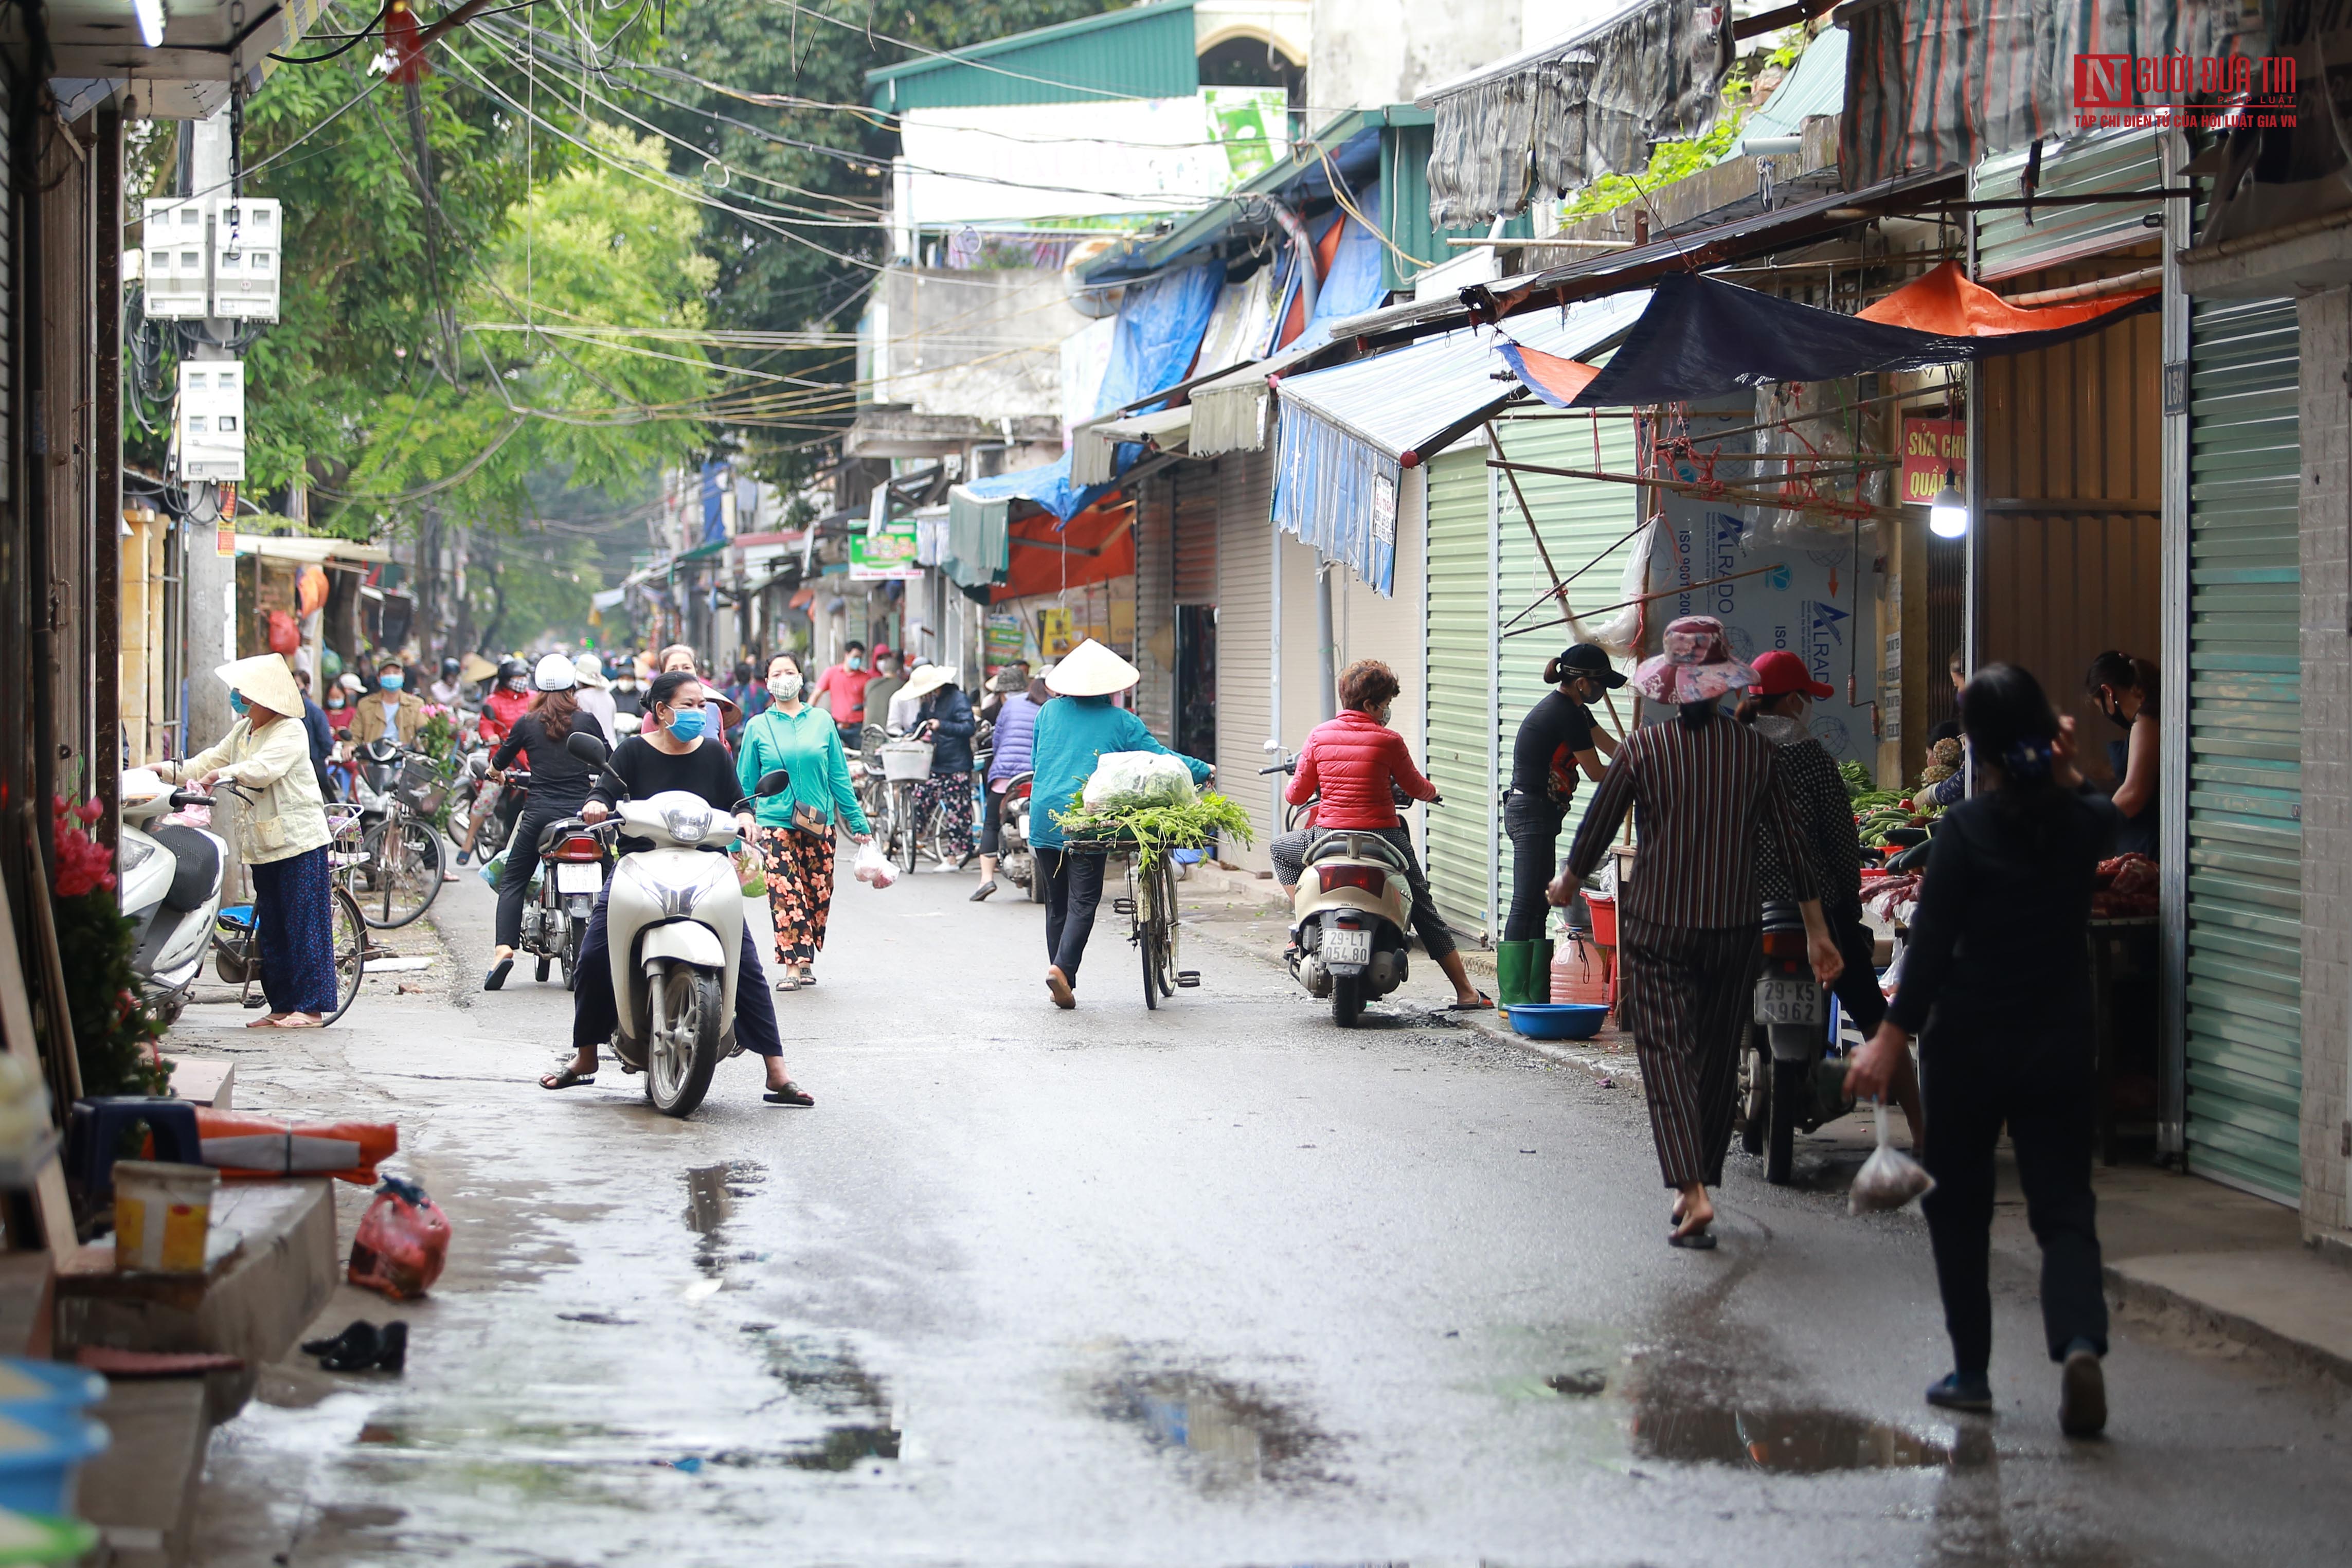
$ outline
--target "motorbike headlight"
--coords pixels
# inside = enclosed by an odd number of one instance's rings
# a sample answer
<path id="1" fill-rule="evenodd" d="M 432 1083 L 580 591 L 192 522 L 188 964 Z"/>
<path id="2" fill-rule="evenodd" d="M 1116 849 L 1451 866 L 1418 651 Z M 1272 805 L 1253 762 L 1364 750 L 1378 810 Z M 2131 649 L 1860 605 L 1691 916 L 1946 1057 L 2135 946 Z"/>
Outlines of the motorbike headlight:
<path id="1" fill-rule="evenodd" d="M 127 838 L 121 846 L 121 867 L 126 872 L 137 868 L 157 852 L 152 844 Z"/>
<path id="2" fill-rule="evenodd" d="M 698 843 L 710 833 L 712 823 L 711 813 L 706 810 L 675 809 L 664 813 L 665 827 L 672 838 L 682 843 Z"/>

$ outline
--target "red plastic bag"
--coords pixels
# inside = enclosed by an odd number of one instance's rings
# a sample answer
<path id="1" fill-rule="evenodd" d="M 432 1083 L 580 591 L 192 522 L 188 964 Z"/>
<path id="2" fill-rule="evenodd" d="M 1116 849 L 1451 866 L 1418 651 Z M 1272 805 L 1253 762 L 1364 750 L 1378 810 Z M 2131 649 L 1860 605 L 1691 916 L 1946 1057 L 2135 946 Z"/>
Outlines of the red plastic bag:
<path id="1" fill-rule="evenodd" d="M 395 1301 L 419 1297 L 441 1276 L 450 1239 L 450 1225 L 438 1207 L 416 1185 L 388 1176 L 356 1230 L 347 1274 L 352 1284 L 380 1291 Z"/>
<path id="2" fill-rule="evenodd" d="M 271 652 L 290 657 L 299 646 L 299 633 L 294 619 L 284 611 L 271 611 L 268 619 L 268 641 Z"/>

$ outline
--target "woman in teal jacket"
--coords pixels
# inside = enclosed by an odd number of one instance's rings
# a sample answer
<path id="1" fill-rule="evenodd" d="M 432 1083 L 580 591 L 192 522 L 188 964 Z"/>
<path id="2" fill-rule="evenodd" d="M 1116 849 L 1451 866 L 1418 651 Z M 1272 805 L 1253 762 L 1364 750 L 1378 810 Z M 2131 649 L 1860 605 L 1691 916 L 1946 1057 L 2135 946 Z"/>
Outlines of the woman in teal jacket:
<path id="1" fill-rule="evenodd" d="M 779 653 L 768 662 L 766 684 L 772 706 L 746 723 L 739 749 L 738 774 L 747 797 L 763 774 L 780 766 L 789 770 L 792 784 L 783 793 L 756 801 L 760 849 L 763 852 L 778 971 L 777 990 L 789 991 L 815 984 L 812 962 L 824 945 L 835 884 L 835 822 L 847 826 L 854 841 L 863 844 L 871 833 L 856 795 L 838 729 L 830 717 L 803 702 L 803 678 L 795 658 Z"/>
<path id="2" fill-rule="evenodd" d="M 1133 686 L 1140 678 L 1136 666 L 1089 638 L 1046 673 L 1045 684 L 1056 695 L 1038 712 L 1033 733 L 1034 784 L 1029 836 L 1040 874 L 1045 876 L 1049 962 L 1045 983 L 1057 1008 L 1075 1008 L 1074 984 L 1099 904 L 1105 876 L 1105 854 L 1069 852 L 1055 811 L 1071 811 L 1101 755 L 1125 751 L 1149 751 L 1179 757 L 1191 769 L 1195 784 L 1207 782 L 1211 765 L 1173 752 L 1155 738 L 1133 713 L 1112 706 L 1111 695 Z"/>

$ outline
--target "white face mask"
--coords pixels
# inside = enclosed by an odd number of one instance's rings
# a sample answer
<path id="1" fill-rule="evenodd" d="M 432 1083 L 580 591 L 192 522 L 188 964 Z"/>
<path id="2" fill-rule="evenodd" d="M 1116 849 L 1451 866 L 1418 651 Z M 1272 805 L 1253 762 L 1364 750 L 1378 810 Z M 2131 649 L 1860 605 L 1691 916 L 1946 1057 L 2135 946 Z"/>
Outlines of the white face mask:
<path id="1" fill-rule="evenodd" d="M 803 687 L 803 676 L 797 673 L 771 675 L 767 682 L 767 688 L 772 697 L 780 702 L 789 702 L 798 699 Z"/>

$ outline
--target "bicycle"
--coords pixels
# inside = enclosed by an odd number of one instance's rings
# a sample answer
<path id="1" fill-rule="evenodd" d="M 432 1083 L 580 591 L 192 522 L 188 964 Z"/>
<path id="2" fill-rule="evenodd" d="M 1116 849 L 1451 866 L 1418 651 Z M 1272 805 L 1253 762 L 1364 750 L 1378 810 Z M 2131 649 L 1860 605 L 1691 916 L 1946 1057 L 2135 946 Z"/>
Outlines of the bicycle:
<path id="1" fill-rule="evenodd" d="M 1179 988 L 1196 988 L 1201 981 L 1198 971 L 1177 968 L 1181 912 L 1177 897 L 1172 858 L 1166 845 L 1147 860 L 1133 839 L 1123 835 L 1115 839 L 1067 842 L 1065 852 L 1096 852 L 1124 857 L 1128 896 L 1111 901 L 1113 912 L 1130 916 L 1129 942 L 1139 949 L 1144 998 L 1148 1009 L 1157 1010 L 1163 999 L 1171 998 Z"/>
<path id="2" fill-rule="evenodd" d="M 257 918 L 252 904 L 223 907 L 216 915 L 213 942 L 215 972 L 224 982 L 240 987 L 240 1005 L 249 1009 L 267 1006 L 266 999 L 257 999 L 253 993 L 260 979 Z M 333 1012 L 322 1016 L 321 1027 L 339 1021 L 355 1001 L 363 976 L 368 946 L 368 927 L 358 903 L 344 886 L 331 884 L 337 1002 Z"/>
<path id="3" fill-rule="evenodd" d="M 443 768 L 433 758 L 380 740 L 362 750 L 358 785 L 360 821 L 357 856 L 344 861 L 338 876 L 341 885 L 352 893 L 368 924 L 380 929 L 399 928 L 418 919 L 436 898 L 442 883 L 442 848 L 434 816 L 419 803 L 447 786 Z"/>

